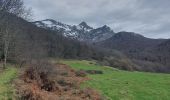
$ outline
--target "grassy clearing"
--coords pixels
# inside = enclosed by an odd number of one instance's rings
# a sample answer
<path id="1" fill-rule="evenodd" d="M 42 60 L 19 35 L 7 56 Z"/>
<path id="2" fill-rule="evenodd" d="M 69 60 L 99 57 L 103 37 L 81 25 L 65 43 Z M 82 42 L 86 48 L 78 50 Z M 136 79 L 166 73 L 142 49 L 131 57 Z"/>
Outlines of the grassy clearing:
<path id="1" fill-rule="evenodd" d="M 17 69 L 12 67 L 8 67 L 6 70 L 0 73 L 0 100 L 12 100 L 13 90 L 14 90 L 12 86 L 11 82 L 15 77 L 16 79 L 17 73 Z"/>
<path id="2" fill-rule="evenodd" d="M 97 70 L 101 70 L 105 73 L 101 75 L 90 75 L 88 76 L 92 79 L 89 81 L 82 85 L 86 87 L 91 87 L 96 89 L 98 90 L 105 96 L 110 100 L 170 100 L 170 75 L 168 74 L 162 74 L 150 73 L 138 72 L 134 72 L 122 71 L 114 69 L 107 67 L 96 65 L 95 62 L 87 61 L 82 61 L 71 60 L 67 61 L 61 61 L 64 63 L 70 66 L 75 69 L 80 70 L 78 69 L 89 70 L 93 70 L 93 69 Z"/>

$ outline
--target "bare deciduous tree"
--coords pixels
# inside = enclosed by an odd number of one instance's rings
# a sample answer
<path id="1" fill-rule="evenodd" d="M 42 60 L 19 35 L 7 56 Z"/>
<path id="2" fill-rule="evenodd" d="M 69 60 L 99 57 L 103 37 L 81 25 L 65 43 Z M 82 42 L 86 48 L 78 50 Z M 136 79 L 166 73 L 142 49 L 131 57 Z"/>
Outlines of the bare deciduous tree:
<path id="1" fill-rule="evenodd" d="M 30 8 L 26 8 L 24 5 L 24 4 L 23 0 L 0 0 L 0 18 L 1 18 L 3 14 L 2 13 L 2 12 L 6 12 L 11 13 L 18 16 L 19 17 L 21 17 L 27 20 L 31 20 L 30 19 L 32 15 L 32 9 Z"/>
<path id="2" fill-rule="evenodd" d="M 24 6 L 23 5 L 23 1 L 21 0 L 0 0 L 0 10 L 6 12 L 12 13 L 16 15 L 20 15 L 23 11 Z"/>
<path id="3" fill-rule="evenodd" d="M 14 35 L 15 32 L 12 32 L 10 31 L 12 27 L 9 24 L 9 22 L 7 18 L 5 17 L 8 17 L 9 14 L 13 14 L 19 17 L 21 17 L 27 19 L 28 19 L 31 14 L 31 9 L 26 9 L 24 5 L 23 0 L 0 0 L 0 17 L 1 21 L 4 20 L 5 24 L 4 26 L 3 24 L 3 28 L 2 26 L 0 30 L 1 38 L 2 54 L 1 54 L 4 64 L 3 63 L 3 68 L 7 67 L 6 66 L 7 59 L 9 51 L 10 45 L 12 42 Z"/>

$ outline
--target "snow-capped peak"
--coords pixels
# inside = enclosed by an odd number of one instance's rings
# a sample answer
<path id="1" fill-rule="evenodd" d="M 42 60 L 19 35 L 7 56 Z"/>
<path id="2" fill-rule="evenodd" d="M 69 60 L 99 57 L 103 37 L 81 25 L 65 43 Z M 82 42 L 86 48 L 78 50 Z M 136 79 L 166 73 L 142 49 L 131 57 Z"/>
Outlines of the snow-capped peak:
<path id="1" fill-rule="evenodd" d="M 55 20 L 51 19 L 47 19 L 40 21 L 43 22 L 46 24 L 52 24 L 57 23 Z"/>
<path id="2" fill-rule="evenodd" d="M 80 23 L 79 26 L 89 29 L 94 29 L 88 25 L 87 24 L 87 23 L 83 21 L 83 22 Z"/>
<path id="3" fill-rule="evenodd" d="M 88 25 L 87 24 L 87 23 L 83 21 L 84 22 L 81 22 L 78 26 L 77 24 L 77 29 L 80 30 L 82 30 L 86 32 L 87 31 L 88 32 L 92 30 L 93 28 Z"/>
<path id="4" fill-rule="evenodd" d="M 107 29 L 111 29 L 109 26 L 105 25 L 101 28 Z"/>
<path id="5" fill-rule="evenodd" d="M 75 39 L 82 41 L 87 41 L 98 42 L 106 39 L 114 35 L 114 33 L 111 29 L 111 28 L 105 25 L 102 27 L 95 29 L 94 29 L 85 22 L 82 22 L 78 25 L 77 26 L 75 25 L 72 26 L 72 25 L 63 24 L 63 23 L 50 19 L 45 19 L 47 20 L 37 21 L 32 23 L 39 27 L 55 31 L 60 32 L 62 32 L 65 37 L 67 37 Z"/>

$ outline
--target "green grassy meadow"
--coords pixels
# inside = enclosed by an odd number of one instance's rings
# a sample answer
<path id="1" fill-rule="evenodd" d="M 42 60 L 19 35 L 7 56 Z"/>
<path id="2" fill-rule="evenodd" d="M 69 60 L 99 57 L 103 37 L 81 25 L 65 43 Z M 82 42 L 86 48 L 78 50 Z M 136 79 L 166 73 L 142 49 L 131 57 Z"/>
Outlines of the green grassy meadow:
<path id="1" fill-rule="evenodd" d="M 0 100 L 12 100 L 14 89 L 12 86 L 12 81 L 15 77 L 16 79 L 17 73 L 17 69 L 12 67 L 8 67 L 6 70 L 0 73 Z"/>
<path id="2" fill-rule="evenodd" d="M 66 61 L 61 61 L 64 63 L 70 66 L 75 69 L 80 70 L 80 69 L 85 70 L 91 70 L 95 69 L 96 70 L 100 70 L 104 72 L 104 74 L 98 75 L 87 75 L 92 79 L 81 85 L 84 87 L 91 87 L 97 90 L 103 94 L 108 100 L 170 100 L 170 74 L 159 74 L 153 73 L 137 72 L 133 72 L 123 71 L 115 69 L 105 66 L 96 65 L 95 62 L 82 60 L 83 61 L 73 60 L 68 60 Z"/>

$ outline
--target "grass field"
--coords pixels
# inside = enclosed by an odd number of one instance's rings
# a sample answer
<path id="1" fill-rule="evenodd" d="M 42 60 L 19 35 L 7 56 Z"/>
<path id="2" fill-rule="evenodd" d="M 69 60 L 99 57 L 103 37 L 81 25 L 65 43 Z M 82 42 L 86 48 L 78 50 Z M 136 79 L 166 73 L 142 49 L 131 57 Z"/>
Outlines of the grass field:
<path id="1" fill-rule="evenodd" d="M 16 68 L 8 67 L 6 70 L 0 73 L 0 100 L 12 100 L 13 92 L 14 90 L 12 86 L 11 81 L 16 77 L 17 73 L 17 69 Z"/>
<path id="2" fill-rule="evenodd" d="M 61 61 L 64 63 L 70 66 L 75 69 L 80 70 L 78 69 L 89 70 L 93 70 L 93 69 L 97 70 L 101 70 L 105 73 L 101 75 L 87 75 L 92 79 L 83 84 L 83 86 L 87 87 L 91 87 L 101 92 L 104 96 L 110 100 L 170 100 L 170 75 L 166 74 L 147 73 L 143 72 L 134 72 L 122 71 L 114 69 L 107 67 L 96 65 L 95 62 L 87 61 L 82 61 L 70 60 L 66 61 Z"/>

